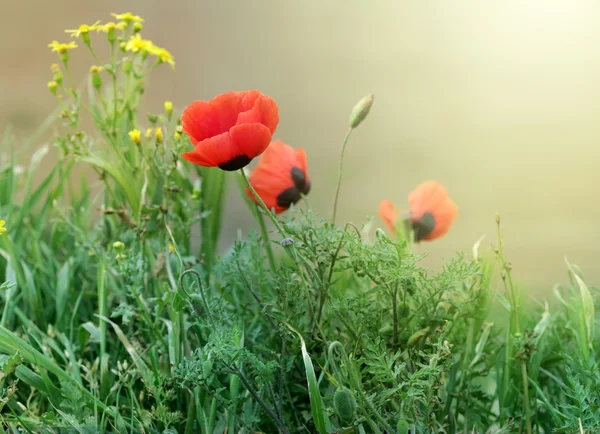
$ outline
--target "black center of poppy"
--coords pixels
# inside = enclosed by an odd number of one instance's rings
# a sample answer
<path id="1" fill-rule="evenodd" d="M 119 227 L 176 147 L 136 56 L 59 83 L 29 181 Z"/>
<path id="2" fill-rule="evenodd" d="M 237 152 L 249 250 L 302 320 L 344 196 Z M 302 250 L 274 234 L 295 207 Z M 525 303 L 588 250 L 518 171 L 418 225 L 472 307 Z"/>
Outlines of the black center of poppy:
<path id="1" fill-rule="evenodd" d="M 304 171 L 298 167 L 294 166 L 291 170 L 291 176 L 295 186 L 299 191 L 305 195 L 309 193 L 310 189 L 310 181 L 306 182 L 306 175 Z"/>
<path id="2" fill-rule="evenodd" d="M 276 198 L 278 206 L 284 208 L 289 208 L 294 202 L 294 204 L 300 200 L 301 194 L 299 190 L 295 187 L 290 187 L 281 192 Z"/>
<path id="3" fill-rule="evenodd" d="M 219 168 L 226 171 L 234 171 L 242 168 L 248 165 L 252 160 L 252 158 L 250 158 L 244 154 L 240 154 L 225 162 L 218 165 Z"/>
<path id="4" fill-rule="evenodd" d="M 420 219 L 412 223 L 414 233 L 415 241 L 420 241 L 423 239 L 433 231 L 435 226 L 435 221 L 434 217 L 431 213 L 427 212 L 422 215 Z"/>
<path id="5" fill-rule="evenodd" d="M 310 181 L 306 182 L 306 175 L 304 171 L 298 167 L 294 166 L 291 170 L 290 173 L 294 186 L 283 190 L 276 198 L 278 207 L 289 208 L 293 204 L 297 203 L 301 198 L 302 194 L 306 195 L 310 190 Z"/>

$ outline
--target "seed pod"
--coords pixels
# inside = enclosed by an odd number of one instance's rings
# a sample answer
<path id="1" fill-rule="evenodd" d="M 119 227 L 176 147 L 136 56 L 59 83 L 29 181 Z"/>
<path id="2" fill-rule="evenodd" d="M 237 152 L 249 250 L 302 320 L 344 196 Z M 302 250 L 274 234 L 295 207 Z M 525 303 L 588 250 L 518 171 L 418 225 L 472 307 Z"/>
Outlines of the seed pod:
<path id="1" fill-rule="evenodd" d="M 334 396 L 334 406 L 336 413 L 340 419 L 345 425 L 349 425 L 353 423 L 356 417 L 356 408 L 357 406 L 356 401 L 352 393 L 346 388 L 338 388 Z"/>
<path id="2" fill-rule="evenodd" d="M 408 434 L 409 430 L 409 425 L 407 421 L 402 419 L 398 421 L 396 430 L 397 432 L 397 434 Z"/>

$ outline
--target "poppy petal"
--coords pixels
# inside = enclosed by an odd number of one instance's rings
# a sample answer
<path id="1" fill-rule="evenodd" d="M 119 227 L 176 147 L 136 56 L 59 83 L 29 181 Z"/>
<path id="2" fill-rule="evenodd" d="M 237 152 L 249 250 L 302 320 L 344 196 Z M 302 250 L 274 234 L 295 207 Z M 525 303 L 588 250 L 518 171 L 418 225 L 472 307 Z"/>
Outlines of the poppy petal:
<path id="1" fill-rule="evenodd" d="M 194 150 L 182 154 L 183 158 L 194 164 L 205 166 L 214 167 L 229 161 L 235 157 L 235 149 L 230 134 L 228 132 L 203 140 L 201 146 L 196 146 Z"/>
<path id="2" fill-rule="evenodd" d="M 392 233 L 396 233 L 396 222 L 399 216 L 399 212 L 396 209 L 391 201 L 387 200 L 383 200 L 380 204 L 379 210 L 379 214 L 382 219 Z"/>
<path id="3" fill-rule="evenodd" d="M 267 148 L 271 140 L 271 132 L 268 127 L 259 123 L 249 123 L 245 124 L 237 125 L 230 129 L 229 134 L 234 147 L 235 147 L 237 155 L 246 155 L 250 160 L 264 152 Z"/>
<path id="4" fill-rule="evenodd" d="M 249 91 L 241 103 L 245 110 L 238 114 L 236 125 L 247 123 L 259 123 L 265 125 L 270 131 L 272 135 L 275 131 L 279 121 L 278 108 L 274 100 L 267 96 L 261 94 L 257 91 Z"/>
<path id="5" fill-rule="evenodd" d="M 227 132 L 230 128 L 236 124 L 238 114 L 242 107 L 242 96 L 240 92 L 228 92 L 218 96 L 210 101 L 195 101 L 185 108 L 182 115 L 182 130 L 189 136 L 194 145 L 208 138 Z"/>

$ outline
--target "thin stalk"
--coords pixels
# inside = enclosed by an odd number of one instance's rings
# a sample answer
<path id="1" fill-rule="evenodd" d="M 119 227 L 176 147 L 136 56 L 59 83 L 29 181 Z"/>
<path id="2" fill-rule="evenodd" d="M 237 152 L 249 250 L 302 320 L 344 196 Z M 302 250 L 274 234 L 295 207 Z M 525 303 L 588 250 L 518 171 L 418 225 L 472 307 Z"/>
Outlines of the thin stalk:
<path id="1" fill-rule="evenodd" d="M 284 237 L 286 236 L 286 232 L 281 225 L 273 213 L 269 209 L 249 181 L 246 174 L 243 169 L 239 170 L 245 182 L 245 183 L 248 188 L 252 193 L 254 197 L 269 217 L 280 234 Z"/>
<path id="2" fill-rule="evenodd" d="M 342 178 L 343 168 L 343 163 L 346 146 L 350 136 L 353 129 L 349 128 L 342 144 L 342 148 L 339 162 L 338 179 L 334 204 L 332 222 L 335 225 L 339 195 L 340 191 Z"/>
<path id="3" fill-rule="evenodd" d="M 391 294 L 392 302 L 393 329 L 393 348 L 395 352 L 398 347 L 398 328 L 397 305 L 397 282 Z"/>
<path id="4" fill-rule="evenodd" d="M 259 214 L 258 222 L 260 226 L 261 232 L 262 237 L 264 241 L 268 260 L 271 269 L 274 275 L 277 269 L 271 244 L 266 225 L 264 219 Z"/>
<path id="5" fill-rule="evenodd" d="M 513 282 L 511 272 L 511 265 L 505 259 L 503 253 L 503 247 L 502 236 L 500 226 L 500 218 L 498 215 L 496 219 L 497 224 L 498 246 L 497 255 L 505 274 L 502 279 L 506 291 L 510 294 L 509 298 L 515 329 L 515 334 L 520 334 L 519 315 L 519 305 L 517 297 L 516 289 Z M 525 415 L 527 434 L 531 434 L 531 419 L 528 386 L 529 385 L 527 369 L 527 365 L 525 360 L 520 360 L 523 389 L 523 407 Z M 511 345 L 513 333 L 509 333 L 509 340 L 508 345 Z"/>
<path id="6" fill-rule="evenodd" d="M 244 375 L 238 368 L 234 363 L 231 367 L 236 376 L 238 376 L 248 391 L 267 414 L 275 423 L 279 429 L 283 434 L 289 434 L 289 431 L 282 420 L 272 411 L 262 399 Z"/>

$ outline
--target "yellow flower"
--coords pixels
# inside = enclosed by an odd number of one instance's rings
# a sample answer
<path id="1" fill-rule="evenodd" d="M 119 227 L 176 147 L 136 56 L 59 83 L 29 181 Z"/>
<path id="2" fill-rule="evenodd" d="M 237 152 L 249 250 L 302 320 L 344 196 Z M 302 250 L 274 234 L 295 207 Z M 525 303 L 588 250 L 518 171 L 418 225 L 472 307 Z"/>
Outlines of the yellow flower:
<path id="1" fill-rule="evenodd" d="M 175 132 L 173 136 L 176 141 L 177 141 L 181 139 L 181 134 L 179 132 Z"/>
<path id="2" fill-rule="evenodd" d="M 78 38 L 83 35 L 87 34 L 91 31 L 95 31 L 98 30 L 99 25 L 100 21 L 96 21 L 92 26 L 84 24 L 80 25 L 78 29 L 72 30 L 65 30 L 66 33 L 70 34 L 70 36 Z"/>
<path id="3" fill-rule="evenodd" d="M 157 127 L 156 130 L 155 135 L 157 143 L 162 143 L 163 141 L 163 136 L 162 129 L 159 127 Z"/>
<path id="4" fill-rule="evenodd" d="M 77 44 L 73 41 L 69 42 L 68 44 L 66 43 L 59 43 L 58 41 L 54 40 L 47 46 L 50 48 L 52 48 L 52 52 L 56 52 L 62 54 L 66 53 L 67 51 L 72 49 L 77 48 Z"/>
<path id="5" fill-rule="evenodd" d="M 137 144 L 141 143 L 141 131 L 137 129 L 133 129 L 128 133 L 130 138 L 133 142 Z"/>
<path id="6" fill-rule="evenodd" d="M 173 105 L 171 101 L 165 101 L 164 106 L 165 114 L 166 112 L 167 116 L 171 116 L 173 109 Z"/>
<path id="7" fill-rule="evenodd" d="M 169 250 L 173 253 L 175 253 L 175 245 L 174 247 L 173 243 L 169 242 L 168 244 Z"/>
<path id="8" fill-rule="evenodd" d="M 145 135 L 146 139 L 150 139 L 152 136 L 152 128 L 147 128 L 147 131 L 146 129 Z"/>
<path id="9" fill-rule="evenodd" d="M 160 64 L 161 63 L 169 63 L 173 69 L 175 65 L 175 63 L 173 57 L 169 51 L 163 48 L 158 47 L 154 45 L 151 46 L 151 47 L 146 50 L 150 52 L 150 54 L 155 55 L 158 59 Z"/>
<path id="10" fill-rule="evenodd" d="M 135 34 L 137 35 L 132 36 L 125 46 L 125 51 L 131 51 L 134 53 L 141 51 L 145 51 L 149 52 L 153 49 L 153 45 L 152 41 L 148 40 L 142 39 L 140 34 Z"/>
<path id="11" fill-rule="evenodd" d="M 113 16 L 118 20 L 120 20 L 128 24 L 131 22 L 136 22 L 143 23 L 144 21 L 140 16 L 134 15 L 130 12 L 126 12 L 121 14 L 111 13 L 112 17 Z"/>
<path id="12" fill-rule="evenodd" d="M 123 30 L 125 27 L 125 23 L 123 22 L 116 23 L 112 22 L 108 22 L 102 25 L 98 25 L 95 30 L 99 32 L 109 33 L 110 31 L 119 30 Z"/>
<path id="13" fill-rule="evenodd" d="M 6 220 L 0 220 L 0 236 L 8 230 L 4 227 L 6 222 L 4 221 Z"/>

